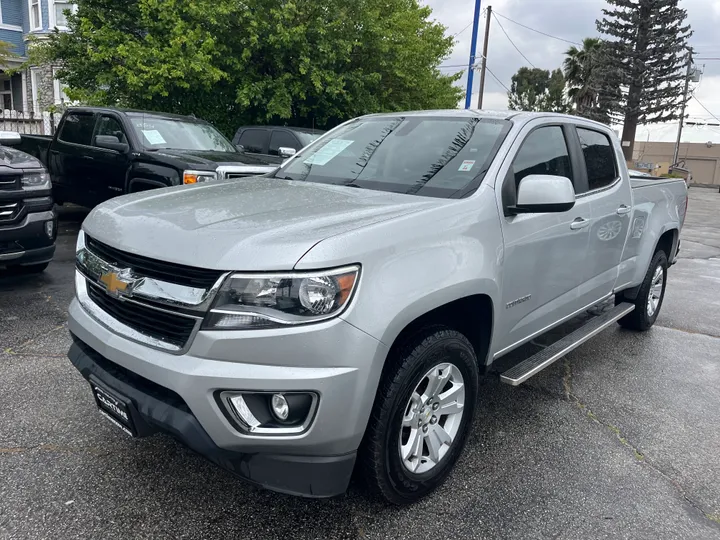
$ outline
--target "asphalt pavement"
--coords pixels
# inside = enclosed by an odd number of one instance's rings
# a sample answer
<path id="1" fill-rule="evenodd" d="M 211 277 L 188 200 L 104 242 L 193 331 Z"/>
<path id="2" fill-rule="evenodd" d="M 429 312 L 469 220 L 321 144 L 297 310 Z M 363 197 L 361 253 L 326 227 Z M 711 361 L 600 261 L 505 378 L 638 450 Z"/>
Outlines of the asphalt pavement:
<path id="1" fill-rule="evenodd" d="M 491 377 L 482 383 L 476 421 L 465 452 L 447 483 L 428 499 L 409 507 L 397 508 L 370 501 L 355 482 L 345 497 L 322 501 L 303 500 L 256 489 L 234 478 L 164 435 L 133 441 L 97 413 L 88 385 L 65 358 L 69 345 L 66 310 L 73 293 L 73 256 L 75 237 L 85 213 L 79 208 L 62 209 L 57 256 L 41 277 L 0 277 L 0 538 L 98 538 L 109 539 L 148 538 L 334 538 L 703 539 L 720 538 L 720 193 L 693 187 L 680 260 L 670 271 L 665 302 L 656 326 L 644 335 L 610 328 L 520 387 L 511 388 Z"/>

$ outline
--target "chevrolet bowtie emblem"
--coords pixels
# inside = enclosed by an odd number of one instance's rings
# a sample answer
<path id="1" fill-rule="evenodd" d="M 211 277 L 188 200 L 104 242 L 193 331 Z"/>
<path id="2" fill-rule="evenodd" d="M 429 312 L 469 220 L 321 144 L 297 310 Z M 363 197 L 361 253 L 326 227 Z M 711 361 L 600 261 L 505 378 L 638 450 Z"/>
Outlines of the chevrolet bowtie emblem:
<path id="1" fill-rule="evenodd" d="M 100 277 L 100 281 L 105 285 L 108 293 L 114 296 L 118 296 L 127 290 L 129 285 L 135 281 L 133 280 L 124 280 L 118 273 L 110 271 L 104 274 Z"/>

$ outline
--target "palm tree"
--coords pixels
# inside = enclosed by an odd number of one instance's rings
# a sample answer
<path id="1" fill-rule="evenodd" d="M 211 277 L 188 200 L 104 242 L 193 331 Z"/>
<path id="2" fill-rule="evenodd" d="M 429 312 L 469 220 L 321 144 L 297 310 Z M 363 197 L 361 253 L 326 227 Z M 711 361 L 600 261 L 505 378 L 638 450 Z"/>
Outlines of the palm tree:
<path id="1" fill-rule="evenodd" d="M 584 38 L 581 50 L 572 45 L 566 52 L 566 58 L 563 63 L 563 69 L 568 88 L 568 96 L 575 105 L 576 113 L 582 116 L 592 115 L 592 109 L 597 107 L 600 64 L 602 52 L 603 42 L 600 38 Z"/>

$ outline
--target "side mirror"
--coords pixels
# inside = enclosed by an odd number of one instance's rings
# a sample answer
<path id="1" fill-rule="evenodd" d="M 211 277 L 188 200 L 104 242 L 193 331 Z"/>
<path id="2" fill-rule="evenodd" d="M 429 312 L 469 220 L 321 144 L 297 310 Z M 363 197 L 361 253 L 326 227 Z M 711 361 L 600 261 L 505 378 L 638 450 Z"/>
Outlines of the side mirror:
<path id="1" fill-rule="evenodd" d="M 288 147 L 279 147 L 278 149 L 278 153 L 281 158 L 288 158 L 294 156 L 297 152 L 294 148 Z"/>
<path id="2" fill-rule="evenodd" d="M 514 214 L 525 213 L 539 213 L 562 212 L 570 210 L 575 205 L 575 194 L 573 185 L 569 178 L 560 176 L 548 175 L 529 175 L 521 180 L 517 192 L 516 205 L 507 209 Z"/>
<path id="3" fill-rule="evenodd" d="M 236 144 L 235 147 L 239 153 L 240 151 L 241 153 L 245 151 L 245 147 L 244 146 L 240 144 Z"/>
<path id="4" fill-rule="evenodd" d="M 0 131 L 0 144 L 5 145 L 10 145 L 19 144 L 21 141 L 21 137 L 18 132 L 8 131 Z"/>
<path id="5" fill-rule="evenodd" d="M 113 150 L 122 153 L 126 153 L 129 149 L 129 145 L 126 143 L 121 143 L 117 137 L 113 135 L 99 135 L 95 137 L 94 145 L 98 147 Z"/>

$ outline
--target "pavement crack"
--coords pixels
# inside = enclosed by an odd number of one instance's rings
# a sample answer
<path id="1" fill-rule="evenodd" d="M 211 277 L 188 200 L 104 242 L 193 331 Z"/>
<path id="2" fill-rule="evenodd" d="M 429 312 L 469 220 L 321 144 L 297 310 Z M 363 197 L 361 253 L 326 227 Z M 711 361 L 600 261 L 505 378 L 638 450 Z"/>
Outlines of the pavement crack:
<path id="1" fill-rule="evenodd" d="M 720 526 L 720 515 L 708 513 L 695 501 L 690 497 L 680 483 L 674 479 L 660 467 L 639 450 L 637 446 L 630 442 L 623 434 L 618 427 L 602 419 L 596 414 L 573 392 L 572 383 L 572 370 L 570 362 L 567 358 L 564 360 L 565 374 L 563 378 L 563 386 L 565 390 L 566 398 L 574 402 L 578 408 L 582 410 L 588 418 L 597 424 L 612 432 L 620 443 L 632 451 L 636 460 L 643 463 L 671 484 L 684 500 L 704 517 L 710 521 L 715 525 Z"/>
<path id="2" fill-rule="evenodd" d="M 689 334 L 696 335 L 700 335 L 708 337 L 715 339 L 720 339 L 720 335 L 710 334 L 704 332 L 685 329 L 657 324 L 654 325 L 661 328 L 669 329 Z"/>

